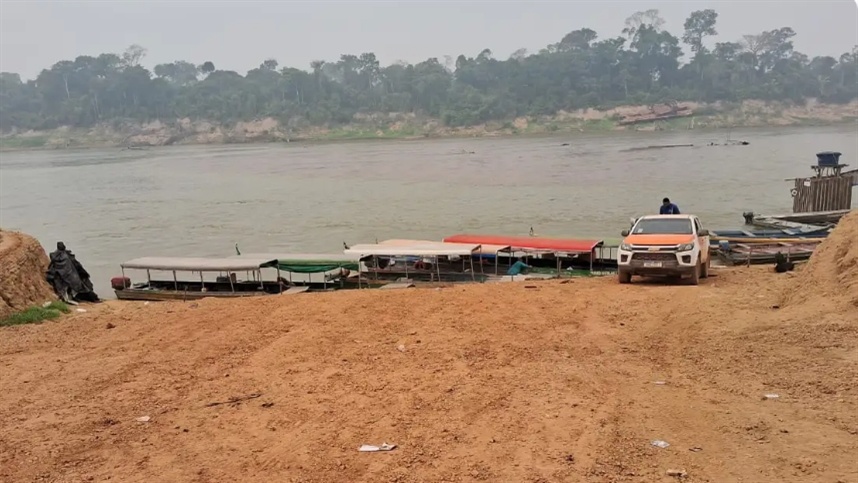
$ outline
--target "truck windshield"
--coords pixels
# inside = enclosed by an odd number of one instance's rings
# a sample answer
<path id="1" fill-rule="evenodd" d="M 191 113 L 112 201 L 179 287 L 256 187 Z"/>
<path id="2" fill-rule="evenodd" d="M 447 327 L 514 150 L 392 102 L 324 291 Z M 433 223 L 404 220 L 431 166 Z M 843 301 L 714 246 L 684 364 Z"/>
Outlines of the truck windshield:
<path id="1" fill-rule="evenodd" d="M 688 219 L 653 218 L 640 220 L 635 226 L 633 232 L 635 234 L 671 234 L 686 235 L 693 234 L 692 225 L 691 221 Z"/>

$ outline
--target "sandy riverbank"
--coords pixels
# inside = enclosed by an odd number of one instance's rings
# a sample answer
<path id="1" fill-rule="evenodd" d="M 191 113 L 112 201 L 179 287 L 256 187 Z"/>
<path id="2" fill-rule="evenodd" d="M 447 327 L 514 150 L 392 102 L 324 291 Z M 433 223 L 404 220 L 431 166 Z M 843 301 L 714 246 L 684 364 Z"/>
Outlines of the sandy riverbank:
<path id="1" fill-rule="evenodd" d="M 858 214 L 851 215 L 801 273 L 775 275 L 769 267 L 719 270 L 699 287 L 640 283 L 620 287 L 613 278 L 390 291 L 357 291 L 234 301 L 205 300 L 195 303 L 106 303 L 51 323 L 3 329 L 0 348 L 0 481 L 354 481 L 398 481 L 649 482 L 676 481 L 666 470 L 683 469 L 689 482 L 773 481 L 850 482 L 858 479 L 853 457 L 858 449 L 858 348 L 858 266 L 854 240 Z M 360 444 L 397 443 L 391 453 L 357 453 Z M 232 404 L 208 405 L 253 393 L 261 396 Z M 651 446 L 652 439 L 671 443 L 665 450 Z"/>
<path id="2" fill-rule="evenodd" d="M 117 120 L 87 128 L 73 128 L 65 126 L 50 130 L 5 133 L 0 136 L 0 150 L 61 149 L 96 147 L 144 147 L 174 145 L 235 144 L 308 141 L 325 142 L 348 140 L 399 140 L 432 138 L 483 137 L 621 131 L 657 131 L 713 129 L 776 126 L 806 126 L 854 123 L 858 118 L 858 101 L 845 104 L 824 104 L 811 99 L 803 104 L 747 100 L 740 103 L 710 103 L 683 102 L 678 105 L 694 112 L 693 116 L 623 127 L 618 121 L 626 117 L 649 113 L 650 106 L 620 106 L 609 109 L 584 109 L 573 111 L 561 111 L 551 116 L 528 116 L 471 126 L 455 128 L 443 125 L 439 120 L 410 113 L 381 113 L 357 114 L 349 124 L 337 126 L 316 126 L 294 118 L 286 123 L 272 117 L 226 124 L 205 120 L 179 119 L 154 121 L 146 123 Z"/>

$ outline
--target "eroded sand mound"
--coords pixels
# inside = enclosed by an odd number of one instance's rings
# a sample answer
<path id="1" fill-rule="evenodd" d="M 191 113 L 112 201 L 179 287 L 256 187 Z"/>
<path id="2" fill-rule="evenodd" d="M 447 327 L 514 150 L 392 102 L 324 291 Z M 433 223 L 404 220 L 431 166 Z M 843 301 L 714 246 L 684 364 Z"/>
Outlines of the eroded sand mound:
<path id="1" fill-rule="evenodd" d="M 827 299 L 837 304 L 844 304 L 858 307 L 858 210 L 853 210 L 840 221 L 838 225 L 829 236 L 814 252 L 810 260 L 801 272 L 796 282 L 785 294 L 786 304 L 793 305 L 813 300 L 818 301 Z"/>
<path id="2" fill-rule="evenodd" d="M 56 298 L 51 288 L 45 279 L 45 274 L 49 261 L 45 252 L 37 240 L 27 235 L 17 232 L 0 230 L 0 318 L 33 305 L 39 304 Z"/>

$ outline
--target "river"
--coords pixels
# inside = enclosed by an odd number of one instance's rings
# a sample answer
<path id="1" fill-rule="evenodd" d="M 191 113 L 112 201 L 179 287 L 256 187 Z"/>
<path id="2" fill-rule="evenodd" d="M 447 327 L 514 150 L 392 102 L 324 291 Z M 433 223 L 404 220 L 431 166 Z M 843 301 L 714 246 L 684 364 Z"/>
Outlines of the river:
<path id="1" fill-rule="evenodd" d="M 119 262 L 141 256 L 230 256 L 237 242 L 243 252 L 339 252 L 344 241 L 350 244 L 395 238 L 437 239 L 460 232 L 526 235 L 531 227 L 540 236 L 617 238 L 631 216 L 657 211 L 662 198 L 668 195 L 684 212 L 698 214 L 709 228 L 740 227 L 743 210 L 772 215 L 791 211 L 790 184 L 783 179 L 810 175 L 816 152 L 830 150 L 843 152 L 842 162 L 858 166 L 858 137 L 854 125 L 822 128 L 776 128 L 733 131 L 581 134 L 557 136 L 405 141 L 369 141 L 324 144 L 302 143 L 267 145 L 166 147 L 135 151 L 117 149 L 13 152 L 0 153 L 0 227 L 26 232 L 38 238 L 49 252 L 62 239 L 92 273 L 101 296 L 112 296 L 108 280 L 119 273 Z M 705 146 L 711 142 L 724 142 L 729 137 L 750 141 L 749 146 Z M 628 151 L 634 148 L 669 144 L 692 144 L 696 147 Z"/>

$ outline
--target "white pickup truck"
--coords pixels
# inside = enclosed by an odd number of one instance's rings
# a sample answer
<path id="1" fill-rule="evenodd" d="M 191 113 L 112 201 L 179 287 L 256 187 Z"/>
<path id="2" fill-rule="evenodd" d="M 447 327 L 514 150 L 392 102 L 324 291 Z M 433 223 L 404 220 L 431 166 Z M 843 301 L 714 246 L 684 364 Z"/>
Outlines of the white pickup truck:
<path id="1" fill-rule="evenodd" d="M 708 230 L 703 229 L 699 220 L 695 215 L 649 215 L 638 218 L 630 229 L 622 232 L 623 240 L 617 252 L 618 278 L 620 283 L 630 283 L 633 275 L 650 276 L 687 277 L 692 285 L 698 285 L 700 278 L 708 278 L 710 263 L 710 243 Z"/>

